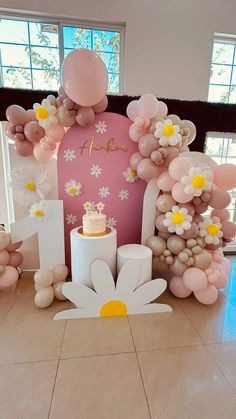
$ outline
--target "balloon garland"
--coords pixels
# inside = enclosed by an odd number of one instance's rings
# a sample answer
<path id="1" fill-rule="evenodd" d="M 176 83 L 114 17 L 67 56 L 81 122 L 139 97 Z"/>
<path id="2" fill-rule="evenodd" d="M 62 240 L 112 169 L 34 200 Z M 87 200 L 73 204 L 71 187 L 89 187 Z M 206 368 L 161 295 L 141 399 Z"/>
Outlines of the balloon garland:
<path id="1" fill-rule="evenodd" d="M 22 242 L 11 244 L 11 238 L 10 234 L 5 231 L 4 227 L 0 226 L 0 290 L 8 287 L 14 285 L 17 281 L 19 277 L 19 273 L 17 269 L 22 263 L 23 257 L 21 253 L 17 251 L 22 244 Z"/>
<path id="2" fill-rule="evenodd" d="M 236 187 L 236 166 L 229 164 L 218 165 L 209 157 L 201 153 L 189 152 L 188 146 L 194 139 L 196 135 L 196 129 L 193 123 L 187 120 L 182 120 L 176 115 L 168 115 L 168 110 L 166 104 L 157 100 L 155 96 L 146 93 L 138 100 L 130 102 L 127 108 L 127 116 L 133 122 L 128 133 L 132 141 L 137 142 L 139 150 L 131 156 L 130 165 L 140 178 L 148 182 L 155 178 L 160 191 L 156 204 L 156 223 L 157 235 L 149 238 L 146 244 L 153 250 L 153 268 L 160 273 L 170 271 L 173 275 L 170 281 L 170 290 L 177 297 L 184 298 L 193 293 L 202 304 L 212 304 L 217 300 L 218 290 L 226 285 L 228 276 L 231 270 L 230 263 L 224 256 L 221 248 L 233 241 L 236 233 L 236 225 L 229 220 L 230 214 L 226 208 L 232 199 L 227 191 Z"/>

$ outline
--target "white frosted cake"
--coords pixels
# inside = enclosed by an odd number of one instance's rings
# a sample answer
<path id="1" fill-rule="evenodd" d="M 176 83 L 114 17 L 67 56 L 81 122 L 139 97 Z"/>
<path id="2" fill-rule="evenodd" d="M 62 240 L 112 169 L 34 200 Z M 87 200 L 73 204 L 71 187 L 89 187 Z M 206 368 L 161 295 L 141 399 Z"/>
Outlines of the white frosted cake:
<path id="1" fill-rule="evenodd" d="M 90 202 L 86 202 L 84 205 L 84 209 L 86 210 L 86 214 L 84 214 L 82 218 L 83 228 L 83 234 L 86 235 L 95 235 L 104 234 L 106 231 L 106 215 L 101 212 L 104 208 L 104 204 L 100 201 L 96 206 L 98 210 L 98 211 L 94 210 L 94 204 Z"/>

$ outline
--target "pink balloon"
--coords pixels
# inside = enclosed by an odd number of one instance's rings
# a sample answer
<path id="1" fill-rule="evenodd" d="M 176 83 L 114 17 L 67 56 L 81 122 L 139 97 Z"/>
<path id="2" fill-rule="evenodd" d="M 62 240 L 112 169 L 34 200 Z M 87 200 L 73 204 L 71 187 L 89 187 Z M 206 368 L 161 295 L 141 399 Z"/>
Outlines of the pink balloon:
<path id="1" fill-rule="evenodd" d="M 65 109 L 69 111 L 72 110 L 73 110 L 74 106 L 74 102 L 68 97 L 66 97 L 63 101 L 63 105 Z"/>
<path id="2" fill-rule="evenodd" d="M 233 239 L 235 237 L 236 233 L 236 226 L 233 222 L 229 221 L 222 221 L 221 223 L 222 225 L 223 237 L 229 239 Z"/>
<path id="3" fill-rule="evenodd" d="M 17 154 L 21 156 L 26 157 L 32 155 L 33 151 L 33 144 L 28 141 L 29 140 L 25 140 L 23 141 L 19 141 L 21 142 L 16 141 L 15 144 L 14 148 L 15 148 Z"/>
<path id="4" fill-rule="evenodd" d="M 91 106 L 95 105 L 101 101 L 106 93 L 108 85 L 108 73 L 105 64 L 98 54 L 93 51 L 85 49 L 75 49 L 67 55 L 62 65 L 62 82 L 64 90 L 69 97 L 71 99 L 76 103 L 82 106 Z"/>
<path id="5" fill-rule="evenodd" d="M 226 273 L 222 270 L 218 269 L 218 267 L 215 267 L 215 272 L 211 275 L 208 276 L 208 281 L 218 289 L 224 288 L 227 283 L 228 277 Z M 213 263 L 212 263 L 210 267 L 214 269 L 214 265 L 217 265 Z"/>
<path id="6" fill-rule="evenodd" d="M 169 168 L 169 172 L 171 176 L 172 177 L 176 180 L 181 180 L 182 177 L 188 175 L 188 173 L 192 166 L 191 160 L 185 157 L 178 157 L 171 161 Z"/>
<path id="7" fill-rule="evenodd" d="M 145 158 L 138 164 L 137 169 L 137 173 L 140 178 L 146 181 L 148 181 L 154 178 L 157 178 L 161 171 L 160 167 L 156 166 L 152 161 L 150 158 Z"/>
<path id="8" fill-rule="evenodd" d="M 76 122 L 81 126 L 85 127 L 89 126 L 93 124 L 95 120 L 95 115 L 94 111 L 92 107 L 81 107 L 78 112 L 75 118 Z"/>
<path id="9" fill-rule="evenodd" d="M 214 167 L 214 178 L 213 182 L 218 186 L 218 188 L 225 190 L 230 190 L 236 187 L 236 166 L 233 164 L 227 163 Z"/>
<path id="10" fill-rule="evenodd" d="M 157 140 L 154 136 L 153 134 L 149 133 L 145 134 L 139 139 L 139 145 L 138 143 L 140 153 L 145 157 L 149 157 L 153 151 L 158 149 L 159 148 L 159 144 Z"/>
<path id="11" fill-rule="evenodd" d="M 51 146 L 49 140 L 51 139 L 49 138 L 48 137 L 45 141 L 45 138 L 44 141 L 40 142 L 40 146 L 43 151 L 47 152 L 51 150 Z"/>
<path id="12" fill-rule="evenodd" d="M 154 118 L 157 114 L 159 106 L 159 104 L 157 99 L 154 95 L 150 94 L 145 94 L 141 96 L 138 102 L 138 115 L 144 118 L 150 118 L 148 119 Z"/>
<path id="13" fill-rule="evenodd" d="M 199 291 L 204 290 L 207 286 L 207 277 L 206 275 L 201 269 L 192 267 L 186 270 L 183 275 L 183 280 L 186 287 L 191 290 L 195 292 L 195 291 Z"/>
<path id="14" fill-rule="evenodd" d="M 29 121 L 36 121 L 37 123 L 37 119 L 35 114 L 35 110 L 31 109 L 27 110 L 26 112 L 28 120 Z"/>
<path id="15" fill-rule="evenodd" d="M 223 209 L 227 207 L 230 203 L 231 201 L 231 197 L 229 193 L 226 191 L 217 189 L 212 192 L 211 199 L 209 202 L 209 205 L 214 208 L 217 209 Z"/>
<path id="16" fill-rule="evenodd" d="M 163 222 L 165 218 L 165 215 L 164 214 L 160 214 L 156 219 L 156 227 L 159 232 L 168 234 L 168 228 L 165 226 L 164 226 Z"/>
<path id="17" fill-rule="evenodd" d="M 173 276 L 170 281 L 169 286 L 172 293 L 174 295 L 177 297 L 181 298 L 185 298 L 189 296 L 192 292 L 192 291 L 188 289 L 185 285 L 183 281 L 183 278 L 178 276 Z"/>
<path id="18" fill-rule="evenodd" d="M 12 244 L 11 244 L 5 249 L 9 252 L 12 252 L 20 248 L 23 242 L 22 241 Z"/>
<path id="19" fill-rule="evenodd" d="M 159 177 L 157 181 L 157 185 L 162 191 L 167 192 L 171 191 L 171 190 L 175 183 L 175 180 L 170 176 L 168 171 L 164 171 Z"/>
<path id="20" fill-rule="evenodd" d="M 11 139 L 15 141 L 15 127 L 12 123 L 8 122 L 5 127 L 5 132 L 7 136 Z"/>
<path id="21" fill-rule="evenodd" d="M 105 95 L 100 102 L 99 102 L 95 105 L 93 105 L 93 109 L 95 113 L 101 113 L 105 111 L 107 109 L 108 105 L 108 99 L 106 95 Z"/>
<path id="22" fill-rule="evenodd" d="M 179 150 L 174 147 L 168 147 L 166 148 L 167 152 L 167 156 L 165 160 L 163 165 L 166 167 L 169 167 L 170 163 L 179 156 Z"/>
<path id="23" fill-rule="evenodd" d="M 131 121 L 135 121 L 135 120 L 138 115 L 138 102 L 139 104 L 138 100 L 134 100 L 130 102 L 127 107 L 126 112 L 128 117 Z"/>
<path id="24" fill-rule="evenodd" d="M 40 143 L 38 143 L 34 145 L 33 153 L 35 158 L 40 162 L 43 163 L 47 162 L 52 156 L 54 153 L 54 151 L 51 151 L 51 149 L 47 151 L 43 150 Z"/>
<path id="25" fill-rule="evenodd" d="M 140 137 L 146 133 L 146 129 L 138 129 L 135 123 L 134 123 L 130 126 L 129 131 L 129 136 L 132 141 L 137 142 L 139 141 Z"/>
<path id="26" fill-rule="evenodd" d="M 18 141 L 22 142 L 22 141 L 26 140 L 26 138 L 24 134 L 22 133 L 17 132 L 15 135 L 15 139 Z"/>
<path id="27" fill-rule="evenodd" d="M 25 125 L 28 121 L 28 117 L 26 112 L 24 108 L 18 105 L 10 105 L 6 110 L 6 116 L 8 121 L 15 125 Z"/>
<path id="28" fill-rule="evenodd" d="M 193 197 L 193 195 L 185 194 L 184 189 L 184 184 L 183 186 L 180 182 L 176 182 L 178 183 L 175 183 L 172 189 L 172 195 L 175 200 L 180 203 L 186 203 L 191 201 Z"/>
<path id="29" fill-rule="evenodd" d="M 11 286 L 17 282 L 19 275 L 17 269 L 11 266 L 7 266 L 6 265 L 5 270 L 0 276 L 0 289 L 3 289 Z"/>
<path id="30" fill-rule="evenodd" d="M 8 265 L 9 265 L 16 268 L 20 266 L 22 264 L 23 260 L 23 256 L 20 252 L 14 251 L 9 254 L 10 259 L 9 257 L 9 260 Z"/>
<path id="31" fill-rule="evenodd" d="M 64 136 L 65 134 L 65 130 L 62 126 L 61 124 L 52 125 L 52 126 L 46 130 L 46 137 L 50 138 L 53 143 L 60 142 Z"/>
<path id="32" fill-rule="evenodd" d="M 0 251 L 0 265 L 7 265 L 9 261 L 9 253 L 4 249 Z"/>
<path id="33" fill-rule="evenodd" d="M 217 209 L 214 209 L 211 213 L 212 217 L 213 216 L 219 217 L 221 221 L 228 221 L 230 217 L 230 213 L 229 210 L 225 209 L 220 209 L 222 210 Z"/>
<path id="34" fill-rule="evenodd" d="M 226 258 L 224 258 L 224 260 L 219 266 L 221 270 L 223 270 L 228 276 L 231 272 L 232 268 L 232 264 L 230 260 Z"/>
<path id="35" fill-rule="evenodd" d="M 39 122 L 31 121 L 24 126 L 24 133 L 26 137 L 30 142 L 35 143 L 41 141 L 39 140 L 45 136 L 45 130 L 37 123 Z"/>
<path id="36" fill-rule="evenodd" d="M 215 286 L 210 284 L 207 288 L 201 291 L 195 291 L 194 294 L 197 300 L 202 303 L 208 305 L 215 303 L 218 297 L 218 292 Z"/>
<path id="37" fill-rule="evenodd" d="M 194 223 L 192 223 L 190 229 L 185 231 L 184 232 L 181 236 L 183 238 L 187 240 L 187 239 L 196 238 L 198 235 L 198 231 L 199 233 L 197 225 Z"/>
<path id="38" fill-rule="evenodd" d="M 168 109 L 166 104 L 162 101 L 157 102 L 159 103 L 158 111 L 157 116 L 161 118 L 165 119 L 168 113 Z"/>
<path id="39" fill-rule="evenodd" d="M 143 158 L 143 156 L 138 152 L 137 152 L 133 154 L 130 159 L 130 165 L 132 169 L 137 170 L 137 167 L 139 163 Z"/>

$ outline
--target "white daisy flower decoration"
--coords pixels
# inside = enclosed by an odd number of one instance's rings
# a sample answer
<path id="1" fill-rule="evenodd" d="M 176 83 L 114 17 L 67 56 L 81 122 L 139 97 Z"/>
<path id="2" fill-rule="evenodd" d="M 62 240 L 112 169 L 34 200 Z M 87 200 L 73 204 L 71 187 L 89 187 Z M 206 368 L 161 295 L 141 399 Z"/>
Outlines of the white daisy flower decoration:
<path id="1" fill-rule="evenodd" d="M 50 209 L 45 201 L 41 201 L 41 202 L 36 203 L 30 207 L 29 213 L 30 217 L 38 221 L 44 221 L 48 220 L 51 216 L 51 212 Z"/>
<path id="2" fill-rule="evenodd" d="M 203 170 L 199 167 L 193 167 L 189 170 L 189 174 L 188 176 L 184 176 L 181 178 L 181 182 L 184 186 L 184 192 L 189 195 L 192 195 L 197 197 L 201 195 L 203 191 L 212 189 L 212 181 L 211 183 L 212 174 L 210 170 Z"/>
<path id="3" fill-rule="evenodd" d="M 169 305 L 156 303 L 148 304 L 158 297 L 165 291 L 167 284 L 165 280 L 160 278 L 152 280 L 136 288 L 140 276 L 141 270 L 139 264 L 135 261 L 127 261 L 122 267 L 118 276 L 117 283 L 115 284 L 112 274 L 107 264 L 104 261 L 96 259 L 91 266 L 91 278 L 94 289 L 94 291 L 83 284 L 68 282 L 64 284 L 62 288 L 63 294 L 79 308 L 71 309 L 57 313 L 54 320 L 65 319 L 95 317 L 104 317 L 123 316 L 137 314 L 165 312 L 173 311 Z"/>
<path id="4" fill-rule="evenodd" d="M 86 201 L 83 205 L 84 210 L 87 211 L 91 211 L 93 209 L 92 206 L 92 202 L 90 201 Z"/>
<path id="5" fill-rule="evenodd" d="M 137 172 L 133 169 L 130 167 L 128 167 L 123 173 L 123 175 L 127 182 L 131 183 L 135 183 L 138 179 Z"/>
<path id="6" fill-rule="evenodd" d="M 34 111 L 35 109 L 35 114 L 40 126 L 41 126 L 45 129 L 47 129 L 54 125 L 58 123 L 58 119 L 56 115 L 57 113 L 57 108 L 51 104 L 50 100 L 44 98 L 41 104 L 37 103 L 36 102 L 33 106 Z"/>
<path id="7" fill-rule="evenodd" d="M 129 194 L 128 190 L 122 189 L 118 192 L 119 199 L 120 198 L 123 202 L 123 200 L 127 200 L 129 196 Z"/>
<path id="8" fill-rule="evenodd" d="M 107 129 L 107 125 L 105 121 L 99 121 L 99 122 L 95 124 L 96 132 L 102 134 L 106 133 Z"/>
<path id="9" fill-rule="evenodd" d="M 102 169 L 99 165 L 93 164 L 90 171 L 91 175 L 91 176 L 95 176 L 96 178 L 100 176 L 102 173 Z"/>
<path id="10" fill-rule="evenodd" d="M 75 150 L 68 149 L 64 151 L 64 155 L 63 157 L 65 158 L 66 162 L 70 162 L 74 160 L 75 158 L 76 160 Z"/>
<path id="11" fill-rule="evenodd" d="M 65 191 L 69 196 L 74 197 L 80 195 L 81 193 L 82 184 L 81 183 L 71 179 L 71 180 L 66 183 L 64 189 Z"/>
<path id="12" fill-rule="evenodd" d="M 69 214 L 66 216 L 66 223 L 69 225 L 75 225 L 77 221 L 77 216 L 72 214 L 73 213 Z"/>
<path id="13" fill-rule="evenodd" d="M 105 204 L 101 202 L 99 202 L 96 206 L 98 211 L 101 213 L 104 209 L 105 208 Z"/>
<path id="14" fill-rule="evenodd" d="M 109 217 L 107 220 L 107 226 L 112 228 L 116 227 L 117 223 L 117 220 L 112 217 Z"/>
<path id="15" fill-rule="evenodd" d="M 164 227 L 165 225 L 170 233 L 175 233 L 178 235 L 182 235 L 185 231 L 190 229 L 191 228 L 192 216 L 188 215 L 188 212 L 186 208 L 180 208 L 177 206 L 173 206 L 171 212 L 167 212 L 165 215 L 165 219 L 163 221 Z"/>
<path id="16" fill-rule="evenodd" d="M 210 218 L 205 218 L 204 221 L 203 221 L 198 224 L 199 232 L 199 236 L 203 238 L 204 238 L 205 243 L 208 244 L 219 245 L 221 237 L 223 236 L 223 232 L 221 230 L 222 226 L 220 222 L 215 222 Z"/>
<path id="17" fill-rule="evenodd" d="M 168 119 L 167 119 L 163 122 L 160 121 L 156 123 L 155 128 L 154 135 L 158 140 L 159 138 L 159 144 L 164 147 L 171 146 L 176 146 L 181 143 L 182 137 L 179 133 L 180 127 L 177 125 L 173 125 L 173 124 L 172 120 Z"/>
<path id="18" fill-rule="evenodd" d="M 11 176 L 11 180 L 9 186 L 12 187 L 14 200 L 24 207 L 31 206 L 35 203 L 40 201 L 46 198 L 48 194 L 51 189 L 51 185 L 49 181 L 47 171 L 46 173 L 45 167 L 37 163 L 26 164 L 19 166 L 12 171 Z"/>
<path id="19" fill-rule="evenodd" d="M 99 195 L 101 198 L 105 198 L 109 196 L 110 194 L 109 187 L 104 187 L 104 186 L 100 188 L 99 189 Z"/>

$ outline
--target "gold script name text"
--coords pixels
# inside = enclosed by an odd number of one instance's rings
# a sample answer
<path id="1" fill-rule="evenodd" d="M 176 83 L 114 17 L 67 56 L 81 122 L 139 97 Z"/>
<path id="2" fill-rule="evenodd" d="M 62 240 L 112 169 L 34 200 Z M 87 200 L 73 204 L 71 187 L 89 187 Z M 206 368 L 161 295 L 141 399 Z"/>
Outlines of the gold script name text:
<path id="1" fill-rule="evenodd" d="M 109 139 L 105 144 L 101 144 L 97 143 L 95 138 L 93 137 L 86 140 L 79 148 L 81 157 L 83 155 L 84 151 L 88 150 L 89 152 L 89 156 L 91 157 L 93 153 L 93 152 L 97 151 L 100 152 L 104 152 L 108 154 L 111 152 L 118 152 L 116 151 L 126 152 L 128 151 L 128 147 L 124 145 L 123 145 L 116 144 L 116 142 L 114 138 Z"/>

